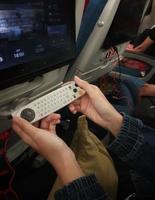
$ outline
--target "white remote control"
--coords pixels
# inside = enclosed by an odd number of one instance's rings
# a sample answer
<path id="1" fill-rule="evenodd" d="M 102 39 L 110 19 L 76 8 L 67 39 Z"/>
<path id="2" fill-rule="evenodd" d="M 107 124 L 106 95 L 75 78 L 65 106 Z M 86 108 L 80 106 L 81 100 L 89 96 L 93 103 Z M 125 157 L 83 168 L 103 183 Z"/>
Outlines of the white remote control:
<path id="1" fill-rule="evenodd" d="M 41 119 L 58 110 L 62 108 L 78 98 L 83 95 L 84 95 L 85 91 L 77 86 L 76 85 L 74 81 L 72 81 L 65 84 L 60 88 L 56 89 L 56 90 L 49 93 L 37 99 L 23 107 L 19 109 L 14 111 L 11 115 L 21 117 L 32 123 L 33 123 Z"/>

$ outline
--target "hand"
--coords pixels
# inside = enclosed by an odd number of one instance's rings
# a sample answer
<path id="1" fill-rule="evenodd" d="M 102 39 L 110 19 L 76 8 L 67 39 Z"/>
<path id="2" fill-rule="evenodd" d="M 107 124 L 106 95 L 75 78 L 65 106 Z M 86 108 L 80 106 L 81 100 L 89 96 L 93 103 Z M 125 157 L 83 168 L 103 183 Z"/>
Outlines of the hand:
<path id="1" fill-rule="evenodd" d="M 155 96 L 155 85 L 153 84 L 144 84 L 143 87 L 140 88 L 139 92 L 139 96 Z"/>
<path id="2" fill-rule="evenodd" d="M 134 49 L 134 45 L 130 43 L 129 43 L 126 48 L 125 50 L 130 51 L 132 51 Z"/>
<path id="3" fill-rule="evenodd" d="M 134 48 L 128 49 L 127 50 L 132 52 L 139 53 L 145 52 L 154 42 L 154 41 L 149 38 L 151 37 L 147 37 L 141 44 Z"/>
<path id="4" fill-rule="evenodd" d="M 78 86 L 82 88 L 86 91 L 86 94 L 84 95 L 80 98 L 69 105 L 69 108 L 73 113 L 80 112 L 87 116 L 90 119 L 99 125 L 111 131 L 114 135 L 117 134 L 122 124 L 123 119 L 122 115 L 120 115 L 108 101 L 101 91 L 100 92 L 99 88 L 94 85 L 87 83 L 89 82 L 84 81 L 77 77 L 75 77 L 75 81 Z"/>
<path id="5" fill-rule="evenodd" d="M 13 128 L 14 130 L 24 141 L 26 143 L 29 145 L 45 157 L 47 160 L 52 161 L 54 160 L 54 157 L 50 155 L 52 154 L 50 153 L 58 153 L 60 150 L 60 152 L 66 148 L 66 144 L 56 135 L 55 129 L 56 125 L 60 122 L 60 115 L 58 114 L 53 114 L 49 116 L 41 121 L 41 127 L 44 129 L 37 128 L 35 127 L 25 120 L 21 118 L 14 117 L 13 120 Z"/>
<path id="6" fill-rule="evenodd" d="M 129 50 L 129 51 L 137 53 L 142 53 L 147 50 L 148 47 L 142 44 L 137 46 L 131 50 Z"/>
<path id="7" fill-rule="evenodd" d="M 56 126 L 60 121 L 60 115 L 58 114 L 52 114 L 46 118 L 41 121 L 41 128 L 43 129 L 37 128 L 35 127 L 25 120 L 21 118 L 14 117 L 13 120 L 13 124 L 12 126 L 14 130 L 23 140 L 26 143 L 36 150 L 41 154 L 52 164 L 56 171 L 62 182 L 62 184 L 67 184 L 80 177 L 84 175 L 80 168 L 71 149 L 65 144 L 63 140 L 56 135 L 56 131 L 55 130 Z"/>

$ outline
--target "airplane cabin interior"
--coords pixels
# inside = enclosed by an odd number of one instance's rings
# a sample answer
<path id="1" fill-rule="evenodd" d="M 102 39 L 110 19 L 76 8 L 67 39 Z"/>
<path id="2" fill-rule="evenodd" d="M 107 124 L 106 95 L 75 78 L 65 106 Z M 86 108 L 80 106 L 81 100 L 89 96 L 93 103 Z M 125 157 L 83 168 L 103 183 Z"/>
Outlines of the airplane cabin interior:
<path id="1" fill-rule="evenodd" d="M 155 0 L 137 0 L 133 1 L 127 0 L 91 0 L 87 1 L 83 0 L 15 0 L 2 0 L 0 3 L 0 104 L 0 139 L 2 142 L 1 148 L 6 145 L 5 154 L 6 162 L 0 162 L 0 195 L 9 184 L 16 193 L 18 197 L 7 196 L 8 200 L 20 199 L 21 200 L 44 200 L 48 198 L 49 193 L 56 178 L 56 174 L 53 168 L 45 159 L 26 144 L 11 129 L 12 123 L 8 116 L 17 109 L 59 88 L 65 83 L 74 79 L 75 75 L 91 83 L 99 85 L 103 80 L 105 85 L 105 94 L 109 94 L 109 90 L 112 86 L 109 81 L 123 79 L 130 77 L 135 77 L 146 82 L 155 83 L 155 60 L 153 56 L 142 53 L 134 53 L 126 50 L 127 45 L 139 34 L 147 28 L 151 28 L 155 23 L 154 18 Z M 68 144 L 70 144 L 76 128 L 79 114 L 75 115 L 70 113 L 67 106 L 57 111 L 62 115 L 62 120 L 60 124 L 57 128 L 58 135 Z M 126 67 L 122 66 L 122 58 L 134 61 L 134 65 L 139 67 Z M 7 165 L 10 170 L 11 175 L 5 176 L 1 172 Z M 90 128 L 100 132 L 100 128 L 90 122 Z M 4 139 L 8 133 L 7 146 Z M 117 199 L 121 200 L 121 197 Z"/>

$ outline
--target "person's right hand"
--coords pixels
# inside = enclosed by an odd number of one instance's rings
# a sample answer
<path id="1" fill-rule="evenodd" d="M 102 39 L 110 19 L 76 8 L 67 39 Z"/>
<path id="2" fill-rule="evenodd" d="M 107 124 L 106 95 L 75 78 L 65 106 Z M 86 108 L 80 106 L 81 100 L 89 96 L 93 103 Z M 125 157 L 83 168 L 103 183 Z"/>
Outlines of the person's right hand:
<path id="1" fill-rule="evenodd" d="M 142 53 L 146 51 L 154 42 L 155 41 L 151 40 L 152 39 L 148 36 L 141 44 L 135 47 L 127 49 L 127 50 L 132 52 L 135 53 Z"/>
<path id="2" fill-rule="evenodd" d="M 69 105 L 69 108 L 73 113 L 80 112 L 87 116 L 90 119 L 99 125 L 107 129 L 113 133 L 113 134 L 117 134 L 122 124 L 123 118 L 115 109 L 109 102 L 100 90 L 99 88 L 94 85 L 90 84 L 87 82 L 77 77 L 75 77 L 75 81 L 77 85 L 86 91 L 86 94 L 80 98 Z"/>

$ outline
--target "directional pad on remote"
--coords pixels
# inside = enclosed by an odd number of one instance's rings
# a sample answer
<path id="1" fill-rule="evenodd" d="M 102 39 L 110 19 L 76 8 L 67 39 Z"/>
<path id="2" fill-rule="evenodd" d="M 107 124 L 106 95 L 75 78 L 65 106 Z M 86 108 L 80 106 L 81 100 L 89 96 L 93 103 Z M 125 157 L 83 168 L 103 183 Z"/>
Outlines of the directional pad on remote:
<path id="1" fill-rule="evenodd" d="M 35 114 L 34 110 L 33 110 L 29 108 L 25 108 L 21 113 L 20 116 L 30 122 L 34 120 L 35 116 Z"/>
<path id="2" fill-rule="evenodd" d="M 73 91 L 75 93 L 78 91 L 77 88 L 74 88 Z"/>

